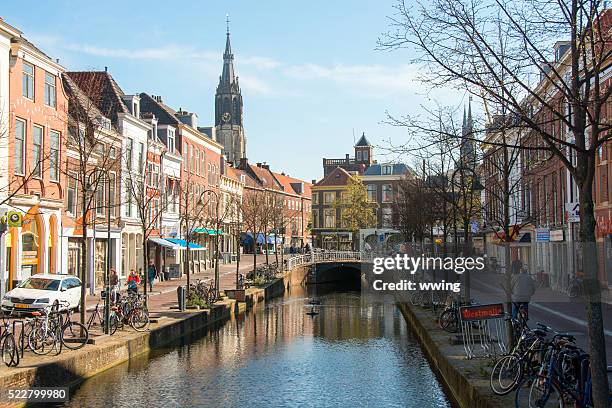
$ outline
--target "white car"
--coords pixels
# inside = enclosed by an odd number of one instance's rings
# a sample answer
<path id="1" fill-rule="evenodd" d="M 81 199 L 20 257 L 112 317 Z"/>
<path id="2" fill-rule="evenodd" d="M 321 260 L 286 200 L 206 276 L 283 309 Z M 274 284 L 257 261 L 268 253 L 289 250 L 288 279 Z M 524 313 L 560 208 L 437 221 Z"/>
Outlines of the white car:
<path id="1" fill-rule="evenodd" d="M 22 282 L 14 289 L 6 293 L 3 297 L 1 307 L 3 311 L 28 312 L 40 310 L 52 305 L 58 305 L 59 309 L 74 309 L 79 306 L 81 297 L 81 280 L 72 275 L 50 274 L 36 274 Z"/>

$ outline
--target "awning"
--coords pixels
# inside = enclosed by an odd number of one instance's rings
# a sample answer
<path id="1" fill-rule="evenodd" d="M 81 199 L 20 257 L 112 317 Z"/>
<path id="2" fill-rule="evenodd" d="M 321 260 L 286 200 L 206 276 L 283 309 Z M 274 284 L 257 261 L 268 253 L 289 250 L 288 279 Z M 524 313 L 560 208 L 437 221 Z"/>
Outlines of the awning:
<path id="1" fill-rule="evenodd" d="M 193 230 L 195 231 L 193 232 L 211 235 L 222 235 L 223 233 L 223 231 L 222 230 L 218 230 L 206 228 L 197 228 Z"/>
<path id="2" fill-rule="evenodd" d="M 162 246 L 177 250 L 181 249 L 185 249 L 185 247 L 165 239 L 159 238 L 149 238 L 149 242 L 150 241 L 161 246 Z"/>
<path id="3" fill-rule="evenodd" d="M 179 246 L 183 248 L 180 249 L 186 249 L 187 247 L 187 243 L 184 239 L 167 238 L 166 240 Z M 206 248 L 202 246 L 192 242 L 190 242 L 189 245 L 189 249 L 192 250 L 206 250 Z"/>
<path id="4" fill-rule="evenodd" d="M 267 243 L 270 244 L 274 244 L 276 240 L 276 244 L 281 244 L 282 240 L 274 235 L 275 234 L 269 234 L 267 237 Z M 248 244 L 252 243 L 253 239 L 253 234 L 249 232 L 248 232 L 242 235 L 242 242 Z M 258 244 L 262 244 L 266 241 L 265 237 L 263 233 L 258 233 L 257 236 L 256 241 Z"/>

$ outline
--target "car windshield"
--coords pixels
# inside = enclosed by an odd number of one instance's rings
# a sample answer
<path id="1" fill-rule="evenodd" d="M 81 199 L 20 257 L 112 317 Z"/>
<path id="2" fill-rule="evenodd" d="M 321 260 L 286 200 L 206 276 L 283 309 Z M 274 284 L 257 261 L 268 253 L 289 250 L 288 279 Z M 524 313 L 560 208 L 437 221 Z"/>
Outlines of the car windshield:
<path id="1" fill-rule="evenodd" d="M 34 289 L 53 291 L 57 291 L 60 284 L 60 280 L 53 279 L 39 278 L 29 278 L 18 286 L 19 288 Z"/>

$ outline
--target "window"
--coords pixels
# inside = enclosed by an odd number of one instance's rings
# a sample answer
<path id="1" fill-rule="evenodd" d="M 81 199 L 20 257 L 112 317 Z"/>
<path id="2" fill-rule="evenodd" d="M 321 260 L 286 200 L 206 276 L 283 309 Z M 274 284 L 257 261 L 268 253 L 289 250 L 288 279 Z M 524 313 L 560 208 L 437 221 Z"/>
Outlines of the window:
<path id="1" fill-rule="evenodd" d="M 125 211 L 125 215 L 128 217 L 132 217 L 132 205 L 133 199 L 132 192 L 130 188 L 129 183 L 126 183 L 126 196 Z"/>
<path id="2" fill-rule="evenodd" d="M 54 108 L 56 107 L 56 79 L 55 75 L 45 72 L 45 81 L 44 94 L 45 104 Z"/>
<path id="3" fill-rule="evenodd" d="M 363 151 L 363 161 L 367 161 L 369 160 L 368 157 L 368 151 Z"/>
<path id="4" fill-rule="evenodd" d="M 382 200 L 384 203 L 388 203 L 393 201 L 393 188 L 391 184 L 386 184 L 384 185 L 383 186 L 383 192 L 382 190 L 383 195 Z"/>
<path id="5" fill-rule="evenodd" d="M 391 175 L 392 173 L 392 166 L 390 165 L 383 165 L 382 168 L 382 174 L 385 175 Z"/>
<path id="6" fill-rule="evenodd" d="M 199 175 L 200 173 L 200 153 L 199 149 L 196 149 L 195 152 L 195 173 Z"/>
<path id="7" fill-rule="evenodd" d="M 318 204 L 318 199 L 319 195 L 318 192 L 314 192 L 316 193 L 312 193 L 312 204 Z"/>
<path id="8" fill-rule="evenodd" d="M 189 145 L 185 143 L 183 151 L 184 157 L 184 170 L 187 171 L 189 170 Z"/>
<path id="9" fill-rule="evenodd" d="M 33 100 L 34 98 L 34 66 L 26 62 L 23 62 L 22 87 L 22 92 L 23 96 Z"/>
<path id="10" fill-rule="evenodd" d="M 34 169 L 32 175 L 39 178 L 42 177 L 42 165 L 43 139 L 43 128 L 39 126 L 35 125 L 33 128 L 33 140 L 32 157 Z"/>
<path id="11" fill-rule="evenodd" d="M 336 224 L 336 218 L 335 209 L 327 208 L 328 209 L 324 209 L 324 227 L 327 228 L 335 228 Z"/>
<path id="12" fill-rule="evenodd" d="M 15 140 L 14 163 L 14 171 L 16 174 L 23 175 L 24 173 L 24 165 L 25 143 L 26 134 L 25 131 L 25 122 L 17 118 L 15 126 Z"/>
<path id="13" fill-rule="evenodd" d="M 115 215 L 116 195 L 116 174 L 114 173 L 109 173 L 109 182 L 110 180 L 109 191 L 108 204 L 110 208 L 110 212 L 112 217 L 116 216 Z"/>
<path id="14" fill-rule="evenodd" d="M 67 206 L 66 210 L 69 214 L 73 216 L 73 217 L 77 215 L 77 211 L 76 207 L 77 205 L 77 173 L 71 171 L 68 175 L 67 200 Z"/>
<path id="15" fill-rule="evenodd" d="M 246 181 L 246 176 L 242 174 L 241 176 L 240 174 L 240 182 L 244 184 Z"/>
<path id="16" fill-rule="evenodd" d="M 133 141 L 131 138 L 127 138 L 126 143 L 126 167 L 130 170 L 132 169 L 133 149 Z"/>
<path id="17" fill-rule="evenodd" d="M 362 159 L 362 153 L 361 151 L 357 151 L 356 154 L 356 159 L 357 161 L 361 161 Z"/>
<path id="18" fill-rule="evenodd" d="M 143 171 L 144 169 L 144 160 L 145 148 L 144 143 L 140 142 L 139 145 L 139 150 L 138 155 L 139 153 L 138 163 L 139 167 L 138 168 L 139 171 Z"/>
<path id="19" fill-rule="evenodd" d="M 168 153 L 174 153 L 175 147 L 175 142 L 174 131 L 170 129 L 168 131 L 167 142 Z"/>
<path id="20" fill-rule="evenodd" d="M 190 146 L 189 149 L 189 171 L 193 173 L 194 169 L 194 150 L 195 150 L 193 146 Z"/>
<path id="21" fill-rule="evenodd" d="M 50 134 L 50 181 L 59 181 L 59 167 L 60 133 L 51 129 Z"/>
<path id="22" fill-rule="evenodd" d="M 392 208 L 388 207 L 384 207 L 383 209 L 382 207 L 382 226 L 385 227 L 391 227 L 392 225 Z"/>
<path id="23" fill-rule="evenodd" d="M 110 147 L 109 148 L 109 158 L 114 159 L 116 158 L 116 148 L 112 146 Z"/>
<path id="24" fill-rule="evenodd" d="M 368 184 L 367 186 L 367 190 L 368 200 L 371 202 L 377 202 L 377 186 L 374 184 Z"/>
<path id="25" fill-rule="evenodd" d="M 330 204 L 334 202 L 335 200 L 335 193 L 333 192 L 325 192 L 324 195 L 324 204 Z"/>
<path id="26" fill-rule="evenodd" d="M 105 176 L 102 172 L 98 172 L 97 178 L 96 199 L 96 214 L 100 215 L 104 215 L 105 203 L 105 189 L 106 189 L 105 185 L 106 179 L 105 181 Z"/>

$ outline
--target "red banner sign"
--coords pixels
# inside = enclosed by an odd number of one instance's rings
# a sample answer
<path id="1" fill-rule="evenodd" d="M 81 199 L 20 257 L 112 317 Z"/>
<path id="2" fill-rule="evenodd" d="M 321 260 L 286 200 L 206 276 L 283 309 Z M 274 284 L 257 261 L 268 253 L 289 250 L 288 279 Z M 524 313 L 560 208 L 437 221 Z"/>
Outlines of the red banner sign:
<path id="1" fill-rule="evenodd" d="M 500 303 L 498 304 L 478 305 L 474 306 L 469 306 L 461 307 L 460 309 L 461 321 L 470 321 L 492 319 L 499 318 L 504 316 L 504 309 L 503 304 Z"/>

